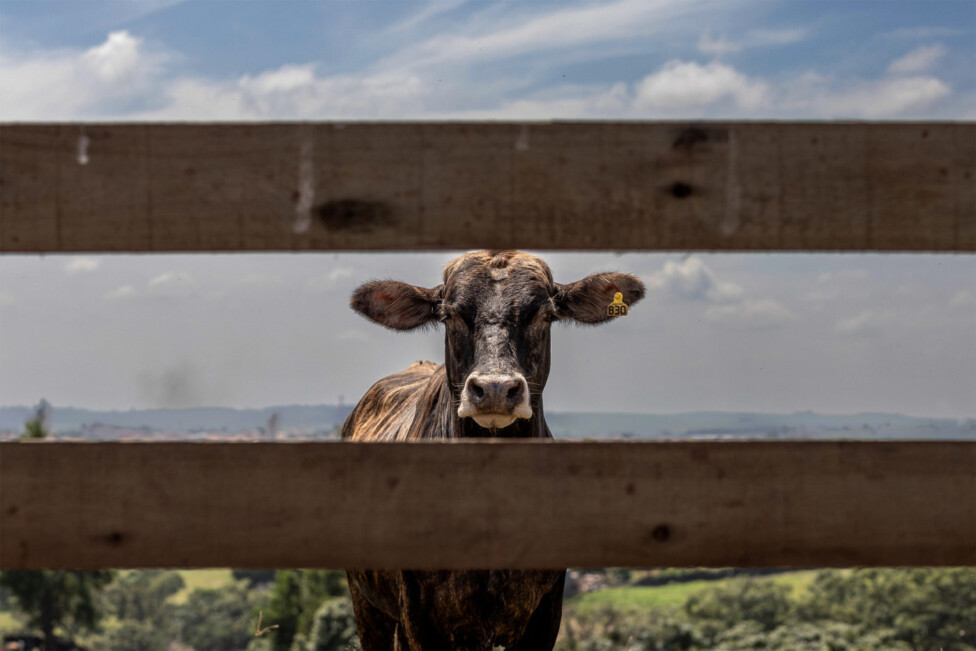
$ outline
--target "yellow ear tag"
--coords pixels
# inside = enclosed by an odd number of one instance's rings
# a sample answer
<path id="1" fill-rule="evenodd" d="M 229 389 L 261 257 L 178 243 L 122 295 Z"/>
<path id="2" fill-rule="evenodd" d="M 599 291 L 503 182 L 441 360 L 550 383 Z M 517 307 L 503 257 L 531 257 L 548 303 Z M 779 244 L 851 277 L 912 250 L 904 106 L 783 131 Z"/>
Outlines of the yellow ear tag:
<path id="1" fill-rule="evenodd" d="M 628 306 L 623 301 L 623 294 L 617 291 L 614 296 L 613 302 L 607 306 L 607 317 L 624 316 L 628 316 Z"/>

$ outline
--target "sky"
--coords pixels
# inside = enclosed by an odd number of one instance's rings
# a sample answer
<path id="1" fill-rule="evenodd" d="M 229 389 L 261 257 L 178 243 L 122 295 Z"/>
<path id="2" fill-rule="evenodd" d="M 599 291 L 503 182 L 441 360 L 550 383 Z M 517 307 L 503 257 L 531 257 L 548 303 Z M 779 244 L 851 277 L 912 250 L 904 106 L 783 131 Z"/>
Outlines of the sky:
<path id="1" fill-rule="evenodd" d="M 367 0 L 249 2 L 150 0 L 73 1 L 5 0 L 0 4 L 0 80 L 4 92 L 0 118 L 10 120 L 525 119 L 613 118 L 870 119 L 972 119 L 976 114 L 976 3 L 970 1 L 860 2 L 777 0 L 588 0 L 493 2 L 453 0 L 372 2 Z"/>
<path id="2" fill-rule="evenodd" d="M 0 121 L 533 120 L 541 119 L 976 120 L 976 2 L 703 1 L 614 0 L 545 2 L 401 1 L 268 2 L 3 0 L 0 4 Z M 552 410 L 675 412 L 695 410 L 856 412 L 886 411 L 929 416 L 976 417 L 976 262 L 972 256 L 817 254 L 638 254 L 540 252 L 562 283 L 605 269 L 634 272 L 648 284 L 648 296 L 628 317 L 599 328 L 553 327 L 553 367 L 545 404 Z M 367 323 L 346 307 L 350 291 L 366 280 L 389 277 L 432 287 L 452 254 L 319 254 L 0 257 L 0 404 L 33 404 L 43 397 L 56 405 L 98 408 L 237 406 L 355 402 L 373 381 L 418 359 L 443 360 L 443 332 L 396 334 Z"/>

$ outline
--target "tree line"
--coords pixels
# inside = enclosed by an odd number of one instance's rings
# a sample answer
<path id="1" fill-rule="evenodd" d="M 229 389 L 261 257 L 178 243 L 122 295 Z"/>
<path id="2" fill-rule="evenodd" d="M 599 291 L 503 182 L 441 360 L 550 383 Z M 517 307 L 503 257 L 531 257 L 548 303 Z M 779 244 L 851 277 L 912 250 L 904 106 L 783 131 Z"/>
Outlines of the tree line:
<path id="1" fill-rule="evenodd" d="M 976 651 L 976 568 L 915 568 L 895 569 L 826 570 L 819 572 L 809 587 L 800 595 L 792 595 L 790 586 L 755 577 L 727 579 L 691 595 L 681 607 L 637 610 L 617 607 L 575 609 L 571 603 L 564 613 L 563 630 L 556 651 L 608 651 L 615 648 L 630 651 L 665 651 L 719 649 L 730 651 L 765 649 L 787 651 L 857 651 L 874 649 L 892 651 Z"/>
<path id="2" fill-rule="evenodd" d="M 195 588 L 182 600 L 173 599 L 187 587 L 180 572 L 169 570 L 133 570 L 129 571 L 7 571 L 0 573 L 0 610 L 14 609 L 26 625 L 23 638 L 36 634 L 42 639 L 41 651 L 60 651 L 65 648 L 122 651 L 331 651 L 357 647 L 356 628 L 343 572 L 327 570 L 233 571 L 234 580 L 219 588 Z"/>
<path id="3" fill-rule="evenodd" d="M 801 595 L 791 594 L 791 587 L 765 578 L 744 577 L 721 580 L 692 594 L 680 607 L 642 608 L 619 604 L 597 608 L 581 608 L 574 599 L 567 600 L 557 651 L 644 651 L 776 649 L 786 651 L 924 650 L 976 651 L 976 568 L 914 569 L 821 570 Z M 0 573 L 0 609 L 18 609 L 29 629 L 50 639 L 48 650 L 58 649 L 56 637 L 75 639 L 92 651 L 333 651 L 358 648 L 354 619 L 343 572 L 325 570 L 233 571 L 234 580 L 219 588 L 195 589 L 179 601 L 173 597 L 187 590 L 180 572 L 160 570 L 86 572 L 14 571 Z"/>

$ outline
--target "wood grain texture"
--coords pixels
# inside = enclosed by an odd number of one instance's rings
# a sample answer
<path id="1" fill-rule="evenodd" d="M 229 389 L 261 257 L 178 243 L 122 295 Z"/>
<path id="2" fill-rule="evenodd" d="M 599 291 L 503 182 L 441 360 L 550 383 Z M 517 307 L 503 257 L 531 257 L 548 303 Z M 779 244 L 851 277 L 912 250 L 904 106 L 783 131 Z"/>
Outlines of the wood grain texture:
<path id="1" fill-rule="evenodd" d="M 581 123 L 228 124 L 0 125 L 0 253 L 467 249 L 484 248 L 659 250 L 878 251 L 976 251 L 976 123 Z"/>
<path id="2" fill-rule="evenodd" d="M 871 566 L 976 564 L 976 442 L 783 442 L 687 443 L 462 442 L 393 444 L 329 443 L 0 443 L 0 568 L 180 567 L 515 568 L 586 566 Z"/>

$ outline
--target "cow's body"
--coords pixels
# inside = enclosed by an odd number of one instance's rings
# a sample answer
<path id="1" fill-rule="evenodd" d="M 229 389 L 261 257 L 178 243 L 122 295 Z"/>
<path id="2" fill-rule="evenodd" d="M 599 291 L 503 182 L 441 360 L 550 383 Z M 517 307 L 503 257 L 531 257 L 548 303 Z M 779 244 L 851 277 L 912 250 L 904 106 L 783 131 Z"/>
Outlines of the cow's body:
<path id="1" fill-rule="evenodd" d="M 349 571 L 348 576 L 363 649 L 490 649 L 494 646 L 523 649 L 548 649 L 553 646 L 559 627 L 565 571 Z M 341 435 L 344 441 L 403 441 L 452 438 L 451 424 L 454 420 L 451 396 L 447 389 L 445 367 L 431 362 L 417 362 L 404 371 L 380 380 L 366 394 L 346 421 Z M 552 437 L 540 418 L 544 437 Z"/>
<path id="2" fill-rule="evenodd" d="M 512 251 L 467 253 L 445 267 L 443 284 L 430 290 L 394 281 L 367 282 L 354 293 L 351 307 L 379 324 L 398 330 L 408 330 L 440 321 L 446 328 L 445 365 L 422 361 L 373 385 L 344 423 L 342 438 L 348 441 L 407 441 L 483 437 L 552 438 L 543 414 L 542 397 L 550 366 L 549 324 L 562 319 L 592 324 L 607 321 L 607 306 L 618 292 L 631 304 L 643 297 L 643 285 L 631 275 L 613 273 L 595 274 L 570 285 L 556 285 L 547 265 L 537 257 Z M 505 570 L 465 571 L 351 571 L 347 572 L 363 651 L 454 649 L 489 650 L 499 645 L 511 649 L 552 649 L 559 629 L 565 569 L 525 571 Z"/>

